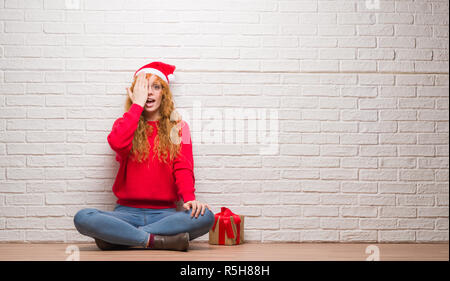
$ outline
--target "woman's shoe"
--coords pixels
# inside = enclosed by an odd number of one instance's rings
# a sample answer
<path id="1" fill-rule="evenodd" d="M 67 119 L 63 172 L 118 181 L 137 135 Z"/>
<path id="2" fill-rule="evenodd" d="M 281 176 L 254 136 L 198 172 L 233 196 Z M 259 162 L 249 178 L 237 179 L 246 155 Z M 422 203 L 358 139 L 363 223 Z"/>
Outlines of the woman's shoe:
<path id="1" fill-rule="evenodd" d="M 168 250 L 187 251 L 189 246 L 189 233 L 187 232 L 183 232 L 185 233 L 181 233 L 174 235 L 154 235 L 154 238 L 153 245 L 152 249 L 164 249 Z"/>
<path id="2" fill-rule="evenodd" d="M 96 245 L 102 250 L 120 250 L 128 248 L 127 246 L 123 245 L 119 245 L 110 243 L 100 239 L 96 238 L 94 238 Z"/>

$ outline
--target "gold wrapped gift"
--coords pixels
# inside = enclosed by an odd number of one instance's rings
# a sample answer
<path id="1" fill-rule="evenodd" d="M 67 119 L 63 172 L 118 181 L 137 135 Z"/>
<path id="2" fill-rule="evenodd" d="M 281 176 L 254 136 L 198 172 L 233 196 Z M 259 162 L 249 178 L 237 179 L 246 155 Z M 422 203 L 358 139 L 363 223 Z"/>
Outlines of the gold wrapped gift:
<path id="1" fill-rule="evenodd" d="M 222 207 L 220 213 L 215 214 L 215 220 L 214 224 L 212 228 L 209 232 L 209 244 L 218 245 L 236 245 L 244 243 L 244 216 L 234 214 L 227 207 Z"/>

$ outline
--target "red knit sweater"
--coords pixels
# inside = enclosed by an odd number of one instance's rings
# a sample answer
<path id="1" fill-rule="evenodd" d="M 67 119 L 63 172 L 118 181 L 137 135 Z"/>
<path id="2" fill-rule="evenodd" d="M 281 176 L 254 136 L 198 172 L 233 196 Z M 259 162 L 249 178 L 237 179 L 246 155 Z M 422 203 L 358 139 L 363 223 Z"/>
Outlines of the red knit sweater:
<path id="1" fill-rule="evenodd" d="M 109 144 L 116 153 L 116 160 L 121 163 L 112 189 L 118 199 L 117 203 L 121 205 L 138 208 L 150 208 L 154 209 L 171 208 L 176 208 L 175 200 L 183 199 L 184 203 L 195 199 L 195 179 L 193 171 L 193 161 L 192 146 L 189 127 L 184 120 L 181 132 L 182 138 L 180 155 L 168 164 L 160 163 L 157 156 L 153 159 L 153 154 L 154 140 L 157 134 L 159 121 L 146 121 L 154 128 L 152 133 L 149 137 L 150 150 L 148 159 L 141 163 L 134 161 L 129 153 L 131 149 L 135 130 L 137 129 L 139 118 L 143 110 L 142 106 L 133 103 L 128 111 L 115 121 L 111 131 L 107 138 Z"/>

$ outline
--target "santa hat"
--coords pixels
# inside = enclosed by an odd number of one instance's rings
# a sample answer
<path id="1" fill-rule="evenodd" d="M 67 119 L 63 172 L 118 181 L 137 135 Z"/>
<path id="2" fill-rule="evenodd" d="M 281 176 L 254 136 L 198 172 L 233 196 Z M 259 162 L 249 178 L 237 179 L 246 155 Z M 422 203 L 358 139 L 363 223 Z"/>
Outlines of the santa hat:
<path id="1" fill-rule="evenodd" d="M 167 83 L 169 84 L 169 81 L 173 81 L 176 77 L 172 74 L 176 68 L 174 65 L 167 64 L 162 62 L 152 62 L 150 63 L 145 65 L 140 68 L 135 72 L 134 76 L 137 76 L 140 72 L 155 74 Z"/>

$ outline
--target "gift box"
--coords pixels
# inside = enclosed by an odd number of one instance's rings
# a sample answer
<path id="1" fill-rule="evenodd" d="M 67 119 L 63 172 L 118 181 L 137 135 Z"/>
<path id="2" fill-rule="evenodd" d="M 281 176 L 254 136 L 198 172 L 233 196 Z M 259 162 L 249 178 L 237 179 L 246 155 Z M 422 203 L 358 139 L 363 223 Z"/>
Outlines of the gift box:
<path id="1" fill-rule="evenodd" d="M 235 214 L 231 212 L 231 210 L 223 206 L 220 213 L 215 214 L 215 221 L 213 226 L 209 232 L 209 244 L 218 245 L 236 245 L 244 243 L 244 216 Z"/>

